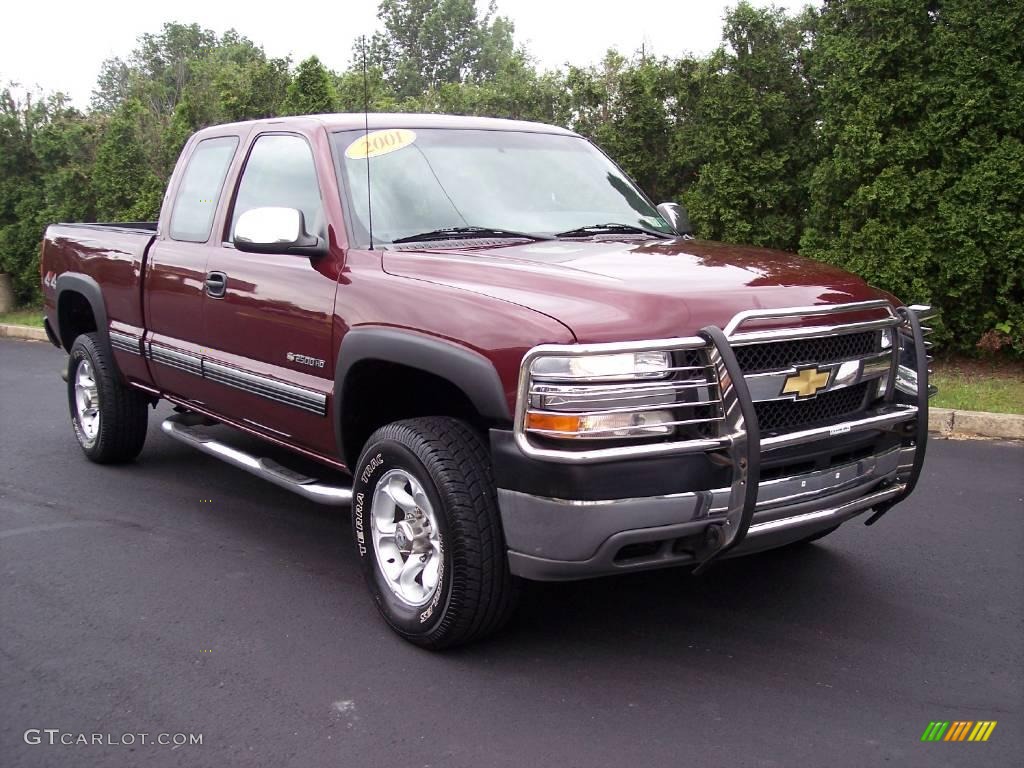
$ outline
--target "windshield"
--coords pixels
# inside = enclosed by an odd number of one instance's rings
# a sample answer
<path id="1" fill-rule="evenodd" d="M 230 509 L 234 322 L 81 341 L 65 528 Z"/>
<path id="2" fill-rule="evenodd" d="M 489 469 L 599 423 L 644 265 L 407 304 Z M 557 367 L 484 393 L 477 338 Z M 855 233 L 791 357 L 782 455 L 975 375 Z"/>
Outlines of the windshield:
<path id="1" fill-rule="evenodd" d="M 506 131 L 445 129 L 384 129 L 364 134 L 363 130 L 339 132 L 332 135 L 343 181 L 349 189 L 355 218 L 353 232 L 357 241 L 368 242 L 367 166 L 369 162 L 374 243 L 387 243 L 436 230 L 479 227 L 548 236 L 589 226 L 613 223 L 673 234 L 671 228 L 637 187 L 604 155 L 583 138 L 555 134 Z"/>

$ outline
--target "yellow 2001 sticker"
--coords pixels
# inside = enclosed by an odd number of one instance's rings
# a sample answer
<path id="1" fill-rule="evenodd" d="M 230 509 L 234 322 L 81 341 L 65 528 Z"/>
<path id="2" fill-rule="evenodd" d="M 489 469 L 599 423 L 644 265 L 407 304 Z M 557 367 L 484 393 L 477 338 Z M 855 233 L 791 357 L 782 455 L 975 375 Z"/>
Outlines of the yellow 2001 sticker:
<path id="1" fill-rule="evenodd" d="M 352 159 L 363 159 L 387 154 L 409 146 L 415 141 L 416 135 L 414 131 L 406 129 L 385 129 L 371 132 L 353 141 L 345 150 L 346 157 Z"/>

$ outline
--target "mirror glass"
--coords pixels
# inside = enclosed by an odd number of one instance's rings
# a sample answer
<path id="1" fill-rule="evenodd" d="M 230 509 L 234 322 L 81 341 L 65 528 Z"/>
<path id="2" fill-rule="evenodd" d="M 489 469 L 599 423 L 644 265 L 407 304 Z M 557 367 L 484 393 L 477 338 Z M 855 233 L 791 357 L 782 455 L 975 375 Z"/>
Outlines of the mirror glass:
<path id="1" fill-rule="evenodd" d="M 248 210 L 239 216 L 235 228 L 234 238 L 235 242 L 269 245 L 288 245 L 297 243 L 302 235 L 302 214 L 298 209 L 281 207 L 261 207 Z"/>
<path id="2" fill-rule="evenodd" d="M 690 235 L 693 231 L 686 208 L 677 203 L 671 202 L 666 202 L 658 205 L 657 210 L 675 230 L 679 235 Z"/>

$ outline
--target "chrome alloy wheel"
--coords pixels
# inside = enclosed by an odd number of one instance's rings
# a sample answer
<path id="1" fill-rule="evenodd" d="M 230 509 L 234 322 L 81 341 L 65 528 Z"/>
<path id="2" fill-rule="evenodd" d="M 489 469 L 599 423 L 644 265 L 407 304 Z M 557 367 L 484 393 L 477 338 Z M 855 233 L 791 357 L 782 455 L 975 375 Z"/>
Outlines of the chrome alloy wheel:
<path id="1" fill-rule="evenodd" d="M 82 358 L 76 370 L 74 386 L 75 398 L 75 419 L 86 442 L 91 445 L 98 437 L 100 426 L 100 418 L 98 389 L 92 367 L 88 360 Z"/>
<path id="2" fill-rule="evenodd" d="M 392 592 L 404 603 L 410 606 L 421 606 L 429 602 L 438 586 L 441 562 L 443 555 L 437 518 L 431 503 L 418 480 L 404 469 L 392 469 L 381 476 L 374 492 L 370 514 L 372 540 L 378 566 Z"/>

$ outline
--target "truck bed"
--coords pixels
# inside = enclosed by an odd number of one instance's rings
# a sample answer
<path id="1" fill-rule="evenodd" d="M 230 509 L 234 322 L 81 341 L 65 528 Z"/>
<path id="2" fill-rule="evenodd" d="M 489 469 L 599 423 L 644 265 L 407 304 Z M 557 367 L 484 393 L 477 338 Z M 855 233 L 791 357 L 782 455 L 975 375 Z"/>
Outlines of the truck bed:
<path id="1" fill-rule="evenodd" d="M 141 285 L 145 259 L 150 245 L 156 237 L 157 222 L 61 223 L 47 228 L 42 247 L 41 262 L 45 313 L 53 329 L 59 332 L 56 314 L 59 290 L 58 283 L 65 274 L 79 281 L 95 282 L 97 289 L 101 286 L 108 328 L 121 328 L 141 336 L 144 325 Z"/>

